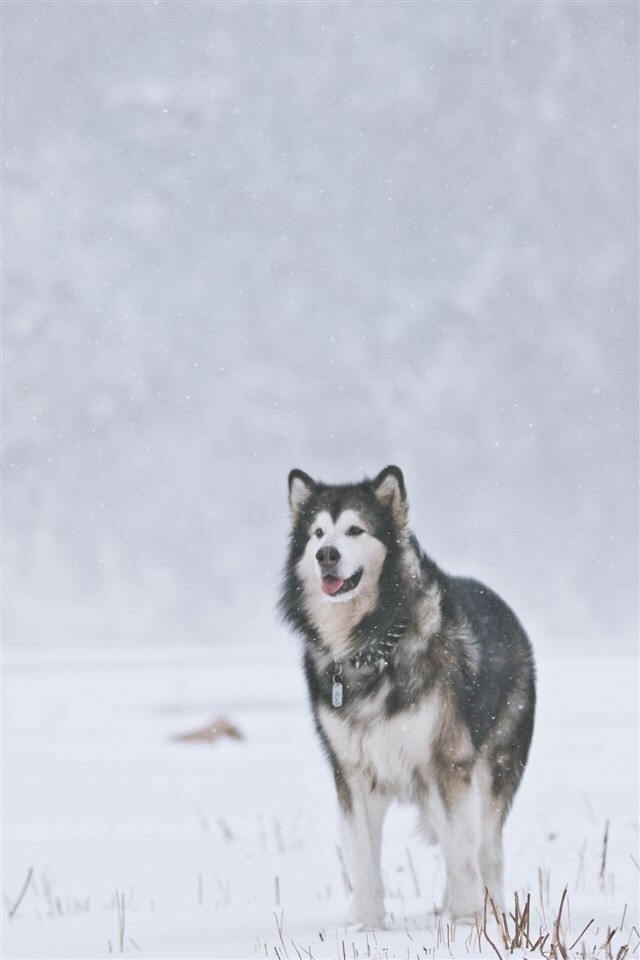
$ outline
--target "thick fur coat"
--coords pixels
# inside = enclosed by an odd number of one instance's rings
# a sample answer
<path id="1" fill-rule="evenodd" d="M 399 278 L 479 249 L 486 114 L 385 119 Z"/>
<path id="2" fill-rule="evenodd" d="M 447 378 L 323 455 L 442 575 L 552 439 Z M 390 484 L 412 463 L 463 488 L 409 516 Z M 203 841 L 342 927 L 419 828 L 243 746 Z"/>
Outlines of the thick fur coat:
<path id="1" fill-rule="evenodd" d="M 283 617 L 304 639 L 304 667 L 315 725 L 333 772 L 341 815 L 343 846 L 353 888 L 353 920 L 367 927 L 384 926 L 384 893 L 379 869 L 383 818 L 392 799 L 417 806 L 426 837 L 441 844 L 447 879 L 443 907 L 455 918 L 470 917 L 483 909 L 485 889 L 500 903 L 502 896 L 502 826 L 525 767 L 533 728 L 535 700 L 534 664 L 528 638 L 513 612 L 493 591 L 474 580 L 448 576 L 427 557 L 408 528 L 406 491 L 402 472 L 396 467 L 386 467 L 375 479 L 348 485 L 324 485 L 297 469 L 288 476 L 292 527 L 281 602 Z"/>

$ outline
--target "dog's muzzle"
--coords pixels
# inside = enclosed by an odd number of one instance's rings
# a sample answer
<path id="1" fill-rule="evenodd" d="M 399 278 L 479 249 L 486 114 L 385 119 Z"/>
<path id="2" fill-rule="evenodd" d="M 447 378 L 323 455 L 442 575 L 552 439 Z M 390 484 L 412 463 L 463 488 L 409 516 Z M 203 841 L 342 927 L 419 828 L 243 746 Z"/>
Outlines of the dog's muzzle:
<path id="1" fill-rule="evenodd" d="M 316 552 L 316 559 L 320 567 L 321 577 L 321 589 L 326 596 L 333 596 L 346 593 L 354 589 L 360 581 L 363 572 L 361 568 L 348 578 L 339 577 L 336 572 L 342 556 L 335 546 L 323 546 Z"/>
<path id="2" fill-rule="evenodd" d="M 344 583 L 344 579 L 336 575 L 336 570 L 341 558 L 340 553 L 336 547 L 327 545 L 319 548 L 316 554 L 316 559 L 319 565 L 321 574 L 321 584 L 322 590 L 325 595 L 331 596 L 338 592 L 342 587 Z"/>

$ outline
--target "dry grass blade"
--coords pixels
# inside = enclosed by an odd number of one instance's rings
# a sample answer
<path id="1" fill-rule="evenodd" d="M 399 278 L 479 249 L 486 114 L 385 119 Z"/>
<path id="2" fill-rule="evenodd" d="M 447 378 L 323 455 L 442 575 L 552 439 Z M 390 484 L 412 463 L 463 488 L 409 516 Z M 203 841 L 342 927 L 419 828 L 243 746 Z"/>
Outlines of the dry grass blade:
<path id="1" fill-rule="evenodd" d="M 530 949 L 532 945 L 529 937 L 530 917 L 530 894 L 528 894 L 524 909 L 521 911 L 517 890 L 515 893 L 515 912 L 509 915 L 514 922 L 514 933 L 510 947 L 511 952 L 515 949 L 521 949 L 524 941 Z"/>
<path id="2" fill-rule="evenodd" d="M 124 951 L 125 929 L 125 901 L 124 894 L 120 894 L 116 889 L 115 895 L 116 901 L 116 907 L 118 916 L 119 938 L 119 948 L 121 955 Z"/>
<path id="3" fill-rule="evenodd" d="M 546 918 L 544 900 L 545 902 L 545 887 L 543 875 L 541 867 L 538 867 L 538 877 L 540 901 L 540 905 L 542 916 L 545 926 L 547 926 L 547 922 Z M 548 885 L 547 887 L 547 901 L 548 899 Z"/>
<path id="4" fill-rule="evenodd" d="M 573 950 L 578 943 L 591 925 L 594 921 L 593 917 L 587 924 L 575 940 L 568 949 Z"/>
<path id="5" fill-rule="evenodd" d="M 606 868 L 608 844 L 609 826 L 609 820 L 607 820 L 605 824 L 605 828 L 604 832 L 600 871 L 599 875 L 601 884 L 604 884 L 605 880 L 605 872 Z"/>
<path id="6" fill-rule="evenodd" d="M 488 934 L 487 923 L 487 908 L 490 897 L 489 896 L 489 892 L 487 888 L 485 888 L 485 893 L 483 913 L 483 918 L 482 933 L 487 941 L 494 951 L 499 959 L 500 960 L 504 960 L 496 945 Z"/>
<path id="7" fill-rule="evenodd" d="M 274 912 L 274 915 L 279 936 L 286 960 L 289 960 L 287 951 L 283 936 L 283 912 L 282 910 L 279 919 L 277 913 Z"/>
<path id="8" fill-rule="evenodd" d="M 483 931 L 484 936 L 487 941 L 496 954 L 499 960 L 503 960 L 502 954 L 501 954 L 493 940 L 492 940 L 488 934 L 486 926 Z"/>
<path id="9" fill-rule="evenodd" d="M 530 932 L 531 901 L 530 892 L 528 894 L 522 921 L 522 928 L 524 937 L 528 946 L 531 947 Z"/>
<path id="10" fill-rule="evenodd" d="M 537 941 L 533 944 L 531 949 L 534 951 L 539 950 L 544 956 L 543 949 L 546 943 L 549 938 L 549 933 L 543 935 L 541 934 Z"/>
<path id="11" fill-rule="evenodd" d="M 606 956 L 609 958 L 612 956 L 611 946 L 611 942 L 613 938 L 617 931 L 617 927 L 612 929 L 609 929 L 607 937 L 601 948 L 605 951 Z"/>
<path id="12" fill-rule="evenodd" d="M 489 902 L 498 927 L 502 937 L 504 945 L 507 950 L 510 950 L 511 944 L 511 938 L 509 932 L 508 925 L 504 913 L 500 913 L 494 900 L 489 893 Z"/>
<path id="13" fill-rule="evenodd" d="M 13 919 L 13 918 L 26 894 L 33 876 L 33 868 L 30 867 L 19 895 L 12 907 L 8 907 L 8 913 L 9 919 Z"/>
<path id="14" fill-rule="evenodd" d="M 556 957 L 556 951 L 559 951 L 564 960 L 566 960 L 567 953 L 561 939 L 561 919 L 568 889 L 565 885 L 561 899 L 558 913 L 553 925 L 552 941 L 550 951 L 550 957 Z"/>

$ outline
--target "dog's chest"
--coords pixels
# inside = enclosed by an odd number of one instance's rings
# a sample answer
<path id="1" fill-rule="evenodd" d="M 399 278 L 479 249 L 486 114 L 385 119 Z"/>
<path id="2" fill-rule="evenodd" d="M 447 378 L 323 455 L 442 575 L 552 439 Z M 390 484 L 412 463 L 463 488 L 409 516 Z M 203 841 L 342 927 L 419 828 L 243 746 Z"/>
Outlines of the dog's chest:
<path id="1" fill-rule="evenodd" d="M 341 767 L 348 775 L 362 778 L 401 799 L 412 799 L 419 784 L 423 783 L 430 763 L 433 742 L 438 732 L 441 715 L 438 699 L 435 693 L 423 699 L 420 705 L 387 718 L 369 710 L 365 715 L 348 713 L 322 706 L 319 712 L 319 720 Z"/>

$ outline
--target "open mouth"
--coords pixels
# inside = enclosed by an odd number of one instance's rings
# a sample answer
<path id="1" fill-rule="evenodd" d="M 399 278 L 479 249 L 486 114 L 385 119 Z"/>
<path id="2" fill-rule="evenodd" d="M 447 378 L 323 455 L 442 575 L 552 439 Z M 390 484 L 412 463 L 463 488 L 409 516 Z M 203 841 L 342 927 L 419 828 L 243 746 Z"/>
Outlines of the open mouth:
<path id="1" fill-rule="evenodd" d="M 360 568 L 349 579 L 344 579 L 330 575 L 323 576 L 321 583 L 321 587 L 324 594 L 330 596 L 342 595 L 351 591 L 356 588 L 359 583 L 364 569 Z"/>

